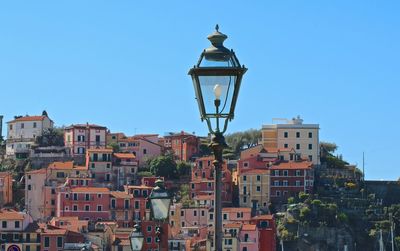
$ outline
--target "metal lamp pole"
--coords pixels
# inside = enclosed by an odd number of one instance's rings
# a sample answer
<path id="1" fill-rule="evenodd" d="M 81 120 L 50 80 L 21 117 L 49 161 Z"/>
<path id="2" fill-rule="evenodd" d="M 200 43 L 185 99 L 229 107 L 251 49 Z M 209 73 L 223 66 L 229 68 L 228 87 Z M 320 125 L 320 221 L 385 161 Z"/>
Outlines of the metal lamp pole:
<path id="1" fill-rule="evenodd" d="M 206 120 L 209 131 L 212 135 L 211 142 L 209 146 L 212 150 L 214 155 L 214 194 L 215 198 L 214 215 L 214 250 L 218 251 L 222 251 L 222 196 L 222 172 L 223 160 L 222 156 L 223 150 L 227 145 L 223 135 L 227 129 L 228 122 L 234 118 L 234 111 L 241 83 L 242 77 L 247 70 L 244 66 L 241 66 L 233 50 L 230 50 L 224 47 L 223 43 L 227 36 L 219 31 L 219 28 L 217 24 L 216 31 L 207 37 L 211 41 L 211 46 L 203 51 L 197 64 L 189 72 L 192 78 L 193 83 L 202 121 Z"/>

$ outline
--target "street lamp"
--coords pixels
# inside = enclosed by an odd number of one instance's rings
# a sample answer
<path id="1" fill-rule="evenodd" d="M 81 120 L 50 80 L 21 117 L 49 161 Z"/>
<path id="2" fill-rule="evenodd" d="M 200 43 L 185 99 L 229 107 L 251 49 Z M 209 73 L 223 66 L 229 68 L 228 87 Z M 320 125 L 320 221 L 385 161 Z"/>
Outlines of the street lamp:
<path id="1" fill-rule="evenodd" d="M 160 179 L 158 179 L 155 183 L 156 185 L 149 196 L 149 198 L 151 205 L 153 216 L 153 218 L 159 223 L 156 227 L 156 234 L 158 238 L 157 241 L 158 241 L 159 251 L 160 251 L 161 235 L 163 230 L 160 224 L 161 223 L 163 222 L 168 218 L 171 201 L 171 197 L 165 187 L 164 181 Z"/>
<path id="2" fill-rule="evenodd" d="M 144 238 L 144 236 L 140 229 L 140 227 L 137 223 L 136 225 L 135 223 L 133 231 L 131 233 L 129 238 L 130 238 L 131 249 L 134 251 L 141 251 L 143 246 Z"/>
<path id="3" fill-rule="evenodd" d="M 214 234 L 214 246 L 216 251 L 222 251 L 222 213 L 221 192 L 222 188 L 221 173 L 223 159 L 222 158 L 222 150 L 227 147 L 223 134 L 227 129 L 228 122 L 234 118 L 234 112 L 242 78 L 247 70 L 244 66 L 241 66 L 233 50 L 230 50 L 224 47 L 223 43 L 227 36 L 219 31 L 219 28 L 217 24 L 216 31 L 207 37 L 211 43 L 211 46 L 203 51 L 197 64 L 188 73 L 192 77 L 195 93 L 199 108 L 201 120 L 206 121 L 209 131 L 212 135 L 210 146 L 213 151 L 215 159 L 213 163 L 215 168 L 215 177 L 214 194 L 215 198 L 214 219 L 214 225 L 215 229 Z M 222 121 L 222 128 L 219 126 Z"/>

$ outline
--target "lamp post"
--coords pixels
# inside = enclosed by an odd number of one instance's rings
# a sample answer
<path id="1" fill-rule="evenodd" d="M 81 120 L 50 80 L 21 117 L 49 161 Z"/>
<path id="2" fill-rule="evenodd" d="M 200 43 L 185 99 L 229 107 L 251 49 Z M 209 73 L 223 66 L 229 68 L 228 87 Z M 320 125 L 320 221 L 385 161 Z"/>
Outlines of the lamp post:
<path id="1" fill-rule="evenodd" d="M 153 219 L 157 220 L 157 225 L 155 231 L 158 238 L 158 250 L 161 251 L 160 247 L 161 243 L 161 237 L 163 230 L 161 224 L 165 222 L 168 218 L 171 201 L 171 197 L 167 190 L 165 189 L 165 185 L 163 180 L 159 179 L 155 183 L 156 185 L 149 196 L 149 199 L 151 204 Z"/>
<path id="2" fill-rule="evenodd" d="M 169 210 L 171 202 L 171 197 L 168 192 L 165 188 L 164 181 L 159 179 L 155 182 L 156 186 L 152 190 L 151 194 L 149 195 L 149 199 L 151 204 L 152 214 L 153 219 L 157 221 L 157 225 L 155 229 L 156 234 L 158 238 L 158 250 L 161 251 L 160 247 L 161 241 L 162 228 L 160 224 L 167 220 L 169 215 Z M 140 227 L 137 223 L 130 235 L 130 239 L 131 249 L 134 251 L 141 251 L 143 247 L 144 236 L 140 229 Z"/>
<path id="3" fill-rule="evenodd" d="M 199 108 L 201 120 L 206 121 L 209 131 L 212 135 L 210 146 L 214 154 L 215 181 L 214 190 L 215 201 L 214 216 L 214 247 L 216 251 L 222 251 L 222 208 L 221 195 L 222 185 L 221 176 L 222 162 L 223 164 L 222 153 L 223 149 L 227 147 L 223 134 L 226 132 L 228 123 L 234 118 L 234 112 L 242 78 L 247 70 L 244 66 L 241 66 L 233 50 L 230 50 L 224 47 L 223 43 L 227 36 L 219 31 L 219 28 L 217 24 L 216 31 L 207 37 L 211 43 L 211 46 L 203 51 L 196 65 L 188 73 L 192 77 L 195 93 Z"/>
<path id="4" fill-rule="evenodd" d="M 133 230 L 131 233 L 129 238 L 130 238 L 131 249 L 134 251 L 141 251 L 143 246 L 144 236 L 140 229 L 140 226 L 137 224 L 136 223 Z"/>

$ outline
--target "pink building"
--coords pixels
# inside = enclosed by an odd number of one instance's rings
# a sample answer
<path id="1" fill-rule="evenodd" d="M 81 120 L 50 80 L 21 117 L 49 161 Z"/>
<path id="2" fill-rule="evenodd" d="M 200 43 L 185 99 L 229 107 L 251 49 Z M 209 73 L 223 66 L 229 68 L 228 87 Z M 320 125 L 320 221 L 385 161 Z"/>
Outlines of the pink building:
<path id="1" fill-rule="evenodd" d="M 133 195 L 128 193 L 124 191 L 110 191 L 110 208 L 111 220 L 115 221 L 119 227 L 133 227 L 135 208 Z"/>
<path id="2" fill-rule="evenodd" d="M 11 172 L 0 172 L 0 208 L 7 204 L 12 203 L 13 194 L 12 191 L 12 176 Z"/>
<path id="3" fill-rule="evenodd" d="M 107 144 L 106 137 L 106 127 L 93 124 L 87 124 L 78 124 L 69 126 L 65 128 L 64 133 L 64 140 L 65 146 L 70 148 L 72 156 L 78 155 L 85 156 L 85 154 L 88 149 L 99 148 L 105 148 Z"/>
<path id="4" fill-rule="evenodd" d="M 192 134 L 182 131 L 179 133 L 170 133 L 164 137 L 164 146 L 167 150 L 170 149 L 178 160 L 189 161 L 198 154 L 199 150 L 200 141 L 198 137 Z"/>
<path id="5" fill-rule="evenodd" d="M 116 178 L 117 186 L 119 188 L 127 184 L 134 184 L 135 180 L 135 175 L 137 174 L 138 168 L 138 164 L 139 164 L 134 154 L 132 153 L 114 153 L 113 156 L 113 167 L 112 165 L 113 174 Z"/>
<path id="6" fill-rule="evenodd" d="M 214 159 L 213 157 L 203 157 L 196 160 L 194 167 L 192 169 L 192 175 L 190 184 L 191 194 L 192 199 L 200 195 L 212 195 L 214 192 L 214 167 L 212 163 Z M 222 203 L 225 205 L 232 205 L 232 178 L 231 173 L 227 167 L 226 162 L 222 165 L 222 181 L 223 185 L 222 194 Z"/>
<path id="7" fill-rule="evenodd" d="M 259 233 L 257 228 L 255 224 L 250 224 L 246 223 L 242 225 L 242 226 L 239 233 L 239 250 L 245 250 L 249 251 L 252 250 L 262 250 L 264 249 L 259 249 Z"/>
<path id="8" fill-rule="evenodd" d="M 87 150 L 86 157 L 86 166 L 90 172 L 92 177 L 99 183 L 112 183 L 113 179 L 112 164 L 112 158 L 113 150 L 109 148 L 100 148 L 96 149 L 91 149 Z"/>
<path id="9" fill-rule="evenodd" d="M 66 186 L 64 187 L 60 187 L 57 194 L 57 217 L 62 217 L 77 216 L 80 220 L 99 221 L 106 220 L 110 219 L 110 189 L 103 187 L 74 187 Z"/>

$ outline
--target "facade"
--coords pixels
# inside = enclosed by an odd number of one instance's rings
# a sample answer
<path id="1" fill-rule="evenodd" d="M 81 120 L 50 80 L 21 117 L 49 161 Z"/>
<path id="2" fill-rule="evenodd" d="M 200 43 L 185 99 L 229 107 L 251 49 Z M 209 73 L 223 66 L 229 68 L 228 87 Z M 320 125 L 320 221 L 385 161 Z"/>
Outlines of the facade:
<path id="1" fill-rule="evenodd" d="M 283 124 L 262 125 L 262 145 L 267 149 L 285 149 L 289 150 L 294 149 L 298 153 L 300 158 L 302 159 L 311 161 L 315 166 L 320 164 L 319 132 L 319 124 L 303 124 L 303 120 L 299 117 L 286 121 L 288 123 Z"/>
<path id="2" fill-rule="evenodd" d="M 4 207 L 4 205 L 11 203 L 12 203 L 13 199 L 12 182 L 12 176 L 11 172 L 0 172 L 0 208 Z"/>
<path id="3" fill-rule="evenodd" d="M 164 145 L 165 149 L 171 150 L 177 160 L 186 161 L 190 161 L 194 156 L 198 154 L 199 151 L 200 139 L 196 136 L 183 131 L 179 133 L 170 133 L 164 136 Z"/>
<path id="4" fill-rule="evenodd" d="M 116 178 L 116 182 L 117 188 L 123 187 L 123 185 L 131 184 L 135 184 L 135 181 L 136 175 L 138 171 L 138 166 L 139 164 L 137 160 L 136 161 L 136 156 L 132 153 L 114 153 L 113 156 L 113 163 L 112 167 L 113 171 L 113 174 Z"/>
<path id="5" fill-rule="evenodd" d="M 129 194 L 124 191 L 110 191 L 110 212 L 111 216 L 110 220 L 115 221 L 119 227 L 123 227 L 125 228 L 129 227 L 133 227 L 135 209 L 134 208 L 134 199 L 132 194 Z"/>
<path id="6" fill-rule="evenodd" d="M 56 191 L 57 187 L 65 183 L 67 179 L 77 178 L 84 179 L 88 177 L 88 169 L 84 166 L 75 166 L 73 161 L 69 161 L 67 162 L 53 162 L 48 167 L 37 170 L 33 170 L 25 173 L 25 207 L 34 220 L 43 220 L 56 215 L 56 198 L 57 200 Z"/>
<path id="7" fill-rule="evenodd" d="M 119 148 L 119 152 L 124 153 L 130 153 L 134 154 L 139 164 L 143 163 L 149 158 L 159 156 L 161 155 L 163 146 L 159 144 L 158 134 L 145 134 L 137 135 L 129 137 L 125 136 L 125 134 L 121 133 L 107 133 L 107 142 L 117 144 Z"/>
<path id="8" fill-rule="evenodd" d="M 276 235 L 276 226 L 275 221 L 273 215 L 258 215 L 260 216 L 256 216 L 251 219 L 250 223 L 255 224 L 258 230 L 259 234 L 259 245 L 258 250 L 269 251 L 275 251 L 277 250 L 276 243 L 277 236 Z"/>
<path id="9" fill-rule="evenodd" d="M 212 163 L 215 157 L 203 157 L 197 159 L 192 169 L 191 180 L 190 184 L 191 200 L 200 195 L 210 195 L 214 194 L 214 167 Z M 222 203 L 225 205 L 232 205 L 232 176 L 230 171 L 227 166 L 225 161 L 222 166 Z"/>
<path id="10" fill-rule="evenodd" d="M 78 124 L 69 126 L 65 128 L 64 135 L 64 142 L 66 147 L 70 148 L 72 156 L 85 156 L 87 150 L 97 148 L 105 148 L 107 144 L 106 137 L 106 127 L 93 124 L 87 124 Z"/>
<path id="11" fill-rule="evenodd" d="M 261 208 L 265 209 L 268 207 L 270 200 L 269 187 L 270 189 L 270 170 L 266 169 L 255 169 L 243 170 L 240 175 L 238 179 L 239 191 L 239 205 L 242 207 L 251 207 L 254 211 Z"/>
<path id="12" fill-rule="evenodd" d="M 97 149 L 88 149 L 86 155 L 86 166 L 94 179 L 98 182 L 103 182 L 110 183 L 113 181 L 112 162 L 112 156 L 113 150 L 109 148 L 99 148 Z"/>
<path id="13" fill-rule="evenodd" d="M 35 144 L 36 137 L 41 136 L 44 130 L 48 129 L 53 127 L 53 122 L 46 114 L 41 116 L 26 116 L 16 117 L 14 120 L 7 122 L 7 133 L 6 156 L 13 156 L 19 158 L 26 158 L 29 154 L 32 145 Z"/>
<path id="14" fill-rule="evenodd" d="M 308 193 L 312 193 L 314 184 L 314 173 L 313 166 L 312 162 L 308 161 L 301 161 L 297 162 L 280 162 L 273 165 L 269 167 L 270 171 L 270 193 L 271 201 L 277 203 L 282 203 L 286 202 L 289 197 L 296 197 L 301 192 Z"/>

